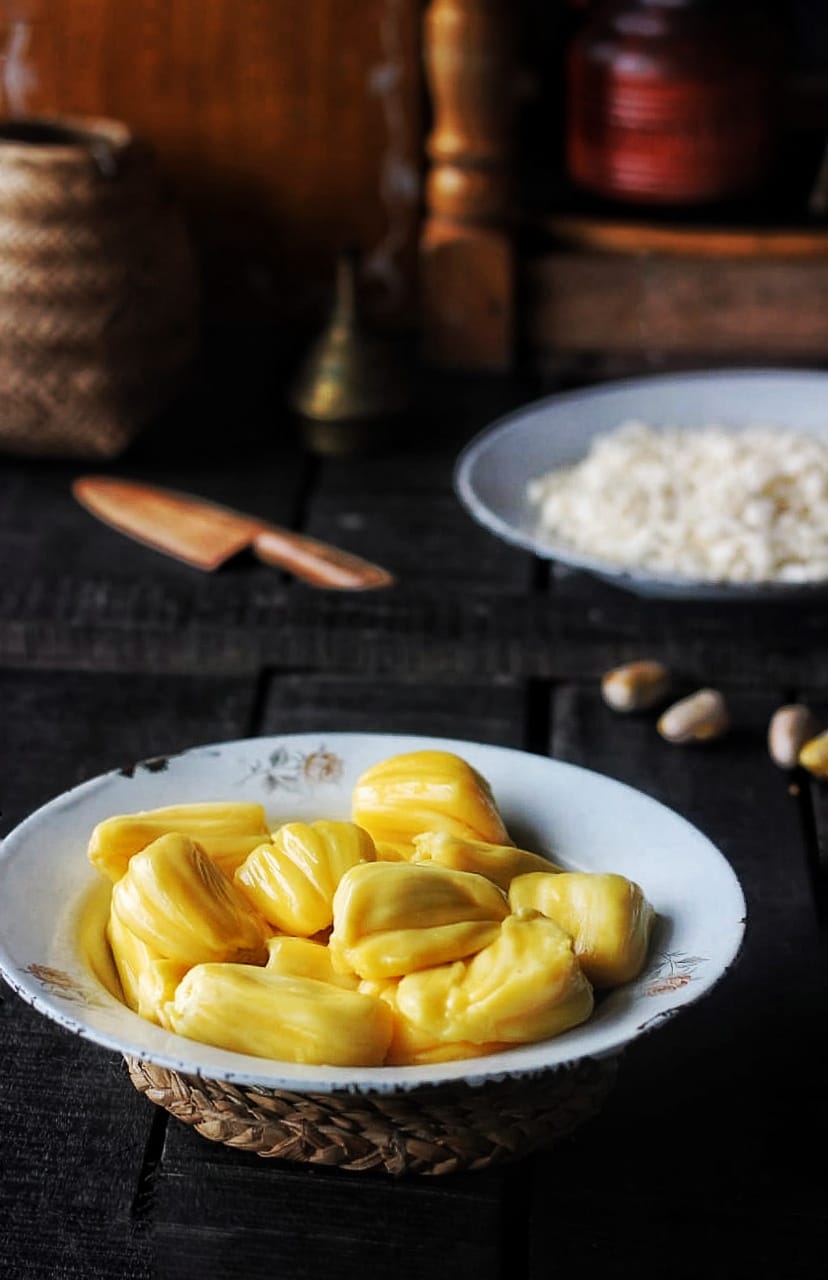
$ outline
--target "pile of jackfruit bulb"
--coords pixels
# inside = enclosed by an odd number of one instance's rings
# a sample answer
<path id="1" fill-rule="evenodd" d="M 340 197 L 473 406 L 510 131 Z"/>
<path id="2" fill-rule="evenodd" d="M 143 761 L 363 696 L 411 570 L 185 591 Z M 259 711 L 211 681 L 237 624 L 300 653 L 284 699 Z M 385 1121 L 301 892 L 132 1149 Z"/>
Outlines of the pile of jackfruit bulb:
<path id="1" fill-rule="evenodd" d="M 351 821 L 287 822 L 271 833 L 263 806 L 247 802 L 187 804 L 108 818 L 97 825 L 89 841 L 88 858 L 112 883 L 102 947 L 108 948 L 124 1002 L 144 1018 L 192 1040 L 268 1059 L 337 1066 L 402 1066 L 471 1058 L 555 1036 L 590 1019 L 596 993 L 635 979 L 645 965 L 655 914 L 639 886 L 619 874 L 564 871 L 542 856 L 516 847 L 508 835 L 488 782 L 459 755 L 434 749 L 393 756 L 366 769 L 353 788 Z"/>

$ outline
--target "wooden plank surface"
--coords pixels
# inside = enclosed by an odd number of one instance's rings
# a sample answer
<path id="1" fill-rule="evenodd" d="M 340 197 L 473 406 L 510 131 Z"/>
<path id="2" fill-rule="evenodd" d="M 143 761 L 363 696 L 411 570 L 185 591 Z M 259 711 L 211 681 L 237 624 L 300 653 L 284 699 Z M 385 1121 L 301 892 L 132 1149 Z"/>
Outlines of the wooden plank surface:
<path id="1" fill-rule="evenodd" d="M 153 1147 L 154 1110 L 133 1090 L 119 1056 L 88 1043 L 46 1020 L 0 983 L 0 1259 L 0 1271 L 11 1280 L 84 1280 L 118 1276 L 125 1280 L 150 1280 L 152 1265 L 140 1202 L 146 1157 Z M 96 773 L 202 742 L 244 735 L 249 727 L 254 691 L 248 682 L 143 675 L 132 678 L 81 673 L 0 671 L 0 701 L 5 709 L 2 748 L 2 834 L 39 805 Z"/>
<path id="2" fill-rule="evenodd" d="M 532 352 L 658 352 L 664 357 L 689 353 L 756 359 L 764 355 L 770 363 L 800 357 L 822 362 L 828 338 L 827 259 L 780 259 L 756 261 L 738 257 L 713 260 L 651 253 L 621 254 L 553 250 L 527 262 L 523 271 L 525 341 Z"/>
<path id="3" fill-rule="evenodd" d="M 321 1274 L 340 1280 L 360 1275 L 370 1257 L 371 1274 L 383 1280 L 418 1280 L 448 1271 L 494 1280 L 502 1276 L 504 1176 L 493 1171 L 441 1179 L 439 1185 L 424 1179 L 399 1182 L 384 1176 L 288 1165 L 222 1149 L 205 1154 L 206 1140 L 192 1133 L 179 1134 L 177 1122 L 169 1127 L 167 1146 L 153 1194 L 153 1258 L 158 1278 L 233 1280 L 243 1265 L 246 1280 L 260 1280 L 273 1275 L 274 1258 L 278 1258 L 279 1274 L 292 1280 L 314 1280 Z"/>
<path id="4" fill-rule="evenodd" d="M 325 731 L 410 734 L 463 739 L 519 747 L 524 746 L 526 688 L 510 681 L 499 684 L 452 683 L 450 687 L 407 683 L 389 677 L 355 676 L 310 672 L 295 674 L 280 674 L 270 679 L 265 692 L 260 731 L 278 733 Z"/>
<path id="5" fill-rule="evenodd" d="M 619 718 L 601 704 L 594 684 L 552 688 L 425 689 L 414 702 L 405 684 L 290 673 L 273 676 L 259 692 L 258 714 L 252 718 L 244 681 L 217 700 L 218 683 L 200 679 L 183 698 L 173 680 L 149 681 L 95 680 L 91 676 L 27 677 L 36 686 L 15 709 L 18 724 L 48 707 L 90 706 L 89 686 L 103 688 L 117 712 L 140 704 L 150 688 L 154 709 L 130 744 L 130 756 L 155 751 L 161 707 L 182 711 L 200 701 L 223 706 L 223 732 L 312 730 L 326 713 L 333 728 L 364 728 L 366 707 L 373 703 L 376 726 L 434 733 L 453 722 L 455 732 L 490 741 L 539 743 L 545 722 L 552 753 L 642 786 L 714 834 L 742 876 L 755 920 L 751 952 L 715 992 L 625 1056 L 618 1085 L 601 1115 L 555 1150 L 502 1172 L 441 1180 L 439 1185 L 283 1165 L 225 1149 L 162 1117 L 163 1149 L 145 1129 L 154 1108 L 133 1094 L 122 1073 L 109 1079 L 114 1129 L 98 1136 L 101 1153 L 122 1142 L 119 1119 L 132 1110 L 148 1149 L 124 1161 L 132 1175 L 125 1202 L 139 1189 L 140 1221 L 146 1224 L 135 1276 L 149 1254 L 154 1275 L 231 1277 L 241 1263 L 247 1280 L 272 1274 L 272 1258 L 279 1257 L 283 1275 L 301 1280 L 322 1270 L 342 1279 L 356 1274 L 369 1244 L 375 1275 L 422 1277 L 446 1265 L 473 1265 L 477 1276 L 515 1275 L 548 1275 L 550 1230 L 560 1264 L 582 1260 L 585 1245 L 600 1274 L 621 1275 L 652 1248 L 658 1254 L 669 1248 L 680 1221 L 692 1237 L 675 1274 L 692 1276 L 714 1245 L 720 1252 L 709 1273 L 722 1276 L 742 1257 L 760 1279 L 776 1275 L 784 1254 L 791 1277 L 800 1277 L 825 1224 L 823 1200 L 795 1156 L 799 1132 L 783 1082 L 792 1071 L 801 1097 L 820 1073 L 809 1031 L 820 992 L 808 979 L 814 936 L 813 911 L 803 887 L 805 854 L 798 807 L 765 757 L 762 733 L 776 693 L 735 697 L 737 733 L 728 745 L 688 752 L 657 740 L 651 717 Z M 83 1118 L 67 1108 L 66 1081 L 49 1070 L 55 1120 L 68 1115 L 76 1129 Z M 35 1249 L 33 1268 L 63 1237 L 60 1208 Z M 761 1257 L 754 1243 L 762 1214 L 773 1208 L 775 1227 Z M 99 1257 L 87 1274 L 114 1275 L 109 1254 L 92 1232 Z M 758 846 L 750 810 L 762 804 L 768 842 Z M 25 1215 L 33 1196 L 15 1184 L 15 1205 Z M 90 1266 L 87 1245 L 80 1246 L 74 1277 Z M 694 1215 L 704 1215 L 710 1233 L 693 1232 Z M 36 1035 L 54 1036 L 26 1009 Z M 5 692 L 21 688 L 19 672 L 10 674 Z M 25 1170 L 31 1169 L 31 1143 L 22 1145 Z M 51 741 L 55 727 L 46 714 L 42 731 Z M 710 1218 L 711 1198 L 727 1208 Z M 98 1176 L 86 1169 L 86 1195 Z M 818 1132 L 819 1117 L 810 1115 L 809 1131 Z M 768 1044 L 768 1009 L 776 1032 Z"/>
<path id="6" fill-rule="evenodd" d="M 227 466 L 211 446 L 187 469 L 187 452 L 137 451 L 132 460 L 146 478 L 164 478 L 251 509 L 279 510 L 283 519 L 380 559 L 384 550 L 402 579 L 392 591 L 357 597 L 315 592 L 248 561 L 208 578 L 132 545 L 99 527 L 66 497 L 72 466 L 7 463 L 0 470 L 0 695 L 4 711 L 2 806 L 4 831 L 52 794 L 101 770 L 219 738 L 295 732 L 376 731 L 462 737 L 539 751 L 607 773 L 662 800 L 699 826 L 733 863 L 748 896 L 748 929 L 741 959 L 713 992 L 624 1054 L 617 1084 L 600 1115 L 551 1151 L 497 1171 L 435 1180 L 389 1179 L 265 1160 L 209 1142 L 135 1093 L 119 1060 L 60 1031 L 4 990 L 0 1018 L 0 1257 L 13 1259 L 13 1280 L 268 1277 L 349 1279 L 362 1272 L 414 1280 L 450 1272 L 488 1280 L 537 1280 L 563 1268 L 601 1279 L 657 1270 L 670 1276 L 808 1280 L 827 1243 L 824 1189 L 798 1155 L 825 1146 L 824 1047 L 817 1010 L 825 1007 L 825 851 L 828 846 L 828 784 L 779 772 L 766 757 L 768 717 L 779 702 L 803 695 L 828 719 L 828 614 L 821 603 L 787 610 L 704 607 L 643 600 L 506 548 L 451 506 L 450 469 L 460 442 L 497 409 L 493 403 L 442 421 L 404 455 L 316 462 L 287 448 L 262 446 L 251 462 Z M 618 717 L 599 699 L 598 676 L 615 661 L 647 655 L 668 660 L 681 690 L 712 682 L 726 689 L 735 720 L 729 738 L 703 749 L 671 747 L 656 735 L 653 715 Z"/>
<path id="7" fill-rule="evenodd" d="M 351 548 L 388 564 L 407 593 L 439 580 L 445 592 L 490 590 L 518 595 L 530 585 L 533 571 L 532 558 L 496 539 L 470 519 L 451 488 L 453 453 L 445 449 L 411 457 L 404 448 L 382 458 L 327 461 L 316 482 L 307 510 L 308 531 L 315 536 L 337 543 L 345 540 Z"/>
<path id="8" fill-rule="evenodd" d="M 803 1280 L 813 1274 L 813 1250 L 828 1242 L 823 1178 L 814 1179 L 800 1155 L 805 1134 L 825 1132 L 826 1115 L 820 1082 L 825 1072 L 824 982 L 814 904 L 809 889 L 809 834 L 788 779 L 768 760 L 765 743 L 766 723 L 780 696 L 776 690 L 731 695 L 734 729 L 726 740 L 703 747 L 678 747 L 658 740 L 652 715 L 621 717 L 604 707 L 594 687 L 568 686 L 558 690 L 553 701 L 551 743 L 554 754 L 628 782 L 679 811 L 714 840 L 738 873 L 747 898 L 747 929 L 741 956 L 716 988 L 676 1018 L 632 1046 L 623 1057 L 617 1086 L 601 1116 L 567 1142 L 565 1150 L 537 1158 L 533 1183 L 537 1216 L 551 1205 L 568 1230 L 555 1234 L 556 1266 L 574 1265 L 585 1249 L 598 1275 L 627 1277 L 644 1256 L 676 1278 L 784 1275 Z M 532 1277 L 548 1276 L 549 1254 L 545 1238 L 533 1236 Z"/>
<path id="9" fill-rule="evenodd" d="M 264 438 L 252 417 L 235 424 L 242 462 L 228 467 L 217 436 L 200 438 L 197 418 L 147 438 L 110 471 L 183 488 L 314 534 L 386 564 L 398 577 L 393 589 L 357 595 L 315 591 L 244 555 L 209 576 L 113 533 L 76 505 L 68 492 L 79 465 L 34 466 L 6 459 L 0 473 L 0 663 L 30 667 L 253 675 L 263 666 L 383 673 L 409 680 L 593 678 L 611 665 L 649 652 L 698 682 L 818 687 L 828 682 L 828 612 L 820 596 L 785 606 L 692 603 L 645 599 L 577 572 L 550 566 L 502 542 L 474 522 L 452 493 L 452 469 L 463 442 L 509 407 L 532 398 L 528 384 L 478 385 L 473 397 L 449 380 L 421 402 L 404 438 L 371 456 L 315 460 L 297 450 L 285 421 Z"/>
<path id="10" fill-rule="evenodd" d="M 369 595 L 319 593 L 262 566 L 239 562 L 211 577 L 183 566 L 161 567 L 163 556 L 129 547 L 123 559 L 141 555 L 141 573 L 122 580 L 116 570 L 93 575 L 46 566 L 34 575 L 19 571 L 13 559 L 0 584 L 0 662 L 13 666 L 248 674 L 262 666 L 334 668 L 345 671 L 395 672 L 410 679 L 454 679 L 463 672 L 481 678 L 591 678 L 617 663 L 647 655 L 661 659 L 698 682 L 821 686 L 828 677 L 828 614 L 821 602 L 773 607 L 647 601 L 579 574 L 568 574 L 548 591 L 517 594 L 474 585 L 474 560 L 469 558 L 467 581 L 457 573 L 451 583 L 408 585 L 404 574 L 396 587 Z M 340 543 L 363 549 L 358 538 Z M 526 577 L 535 572 L 525 556 Z"/>
<path id="11" fill-rule="evenodd" d="M 246 1280 L 269 1276 L 273 1256 L 294 1280 L 313 1280 L 321 1274 L 340 1280 L 356 1275 L 369 1255 L 372 1274 L 389 1280 L 452 1272 L 500 1280 L 503 1263 L 503 1220 L 511 1175 L 493 1171 L 431 1180 L 419 1178 L 395 1180 L 382 1175 L 350 1173 L 265 1160 L 206 1141 L 176 1121 L 169 1124 L 153 1188 L 154 1256 L 160 1277 L 232 1277 L 243 1232 Z M 521 686 L 413 686 L 399 681 L 305 671 L 271 673 L 262 688 L 258 732 L 276 734 L 296 732 L 381 732 L 452 736 L 516 746 L 524 745 L 526 692 Z"/>

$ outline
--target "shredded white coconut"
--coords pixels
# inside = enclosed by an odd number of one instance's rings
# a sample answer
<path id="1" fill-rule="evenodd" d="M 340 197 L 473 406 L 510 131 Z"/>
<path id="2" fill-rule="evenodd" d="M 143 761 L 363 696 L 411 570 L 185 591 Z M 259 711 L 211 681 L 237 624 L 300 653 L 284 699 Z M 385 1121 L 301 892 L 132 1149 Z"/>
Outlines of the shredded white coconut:
<path id="1" fill-rule="evenodd" d="M 696 428 L 665 427 L 658 430 L 641 422 L 628 422 L 594 440 L 585 458 L 574 466 L 554 470 L 529 482 L 528 499 L 538 510 L 540 533 L 584 556 L 630 570 L 716 582 L 808 582 L 828 578 L 828 439 L 789 429 L 758 425 L 734 431 L 715 424 Z"/>

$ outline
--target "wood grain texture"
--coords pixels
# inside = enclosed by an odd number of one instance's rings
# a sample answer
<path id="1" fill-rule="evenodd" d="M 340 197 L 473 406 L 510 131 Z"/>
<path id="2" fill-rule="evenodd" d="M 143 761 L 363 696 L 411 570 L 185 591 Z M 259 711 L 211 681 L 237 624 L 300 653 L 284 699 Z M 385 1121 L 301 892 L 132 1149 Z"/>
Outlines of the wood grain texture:
<path id="1" fill-rule="evenodd" d="M 66 1280 L 90 1280 L 117 1275 L 126 1280 L 150 1280 L 154 1270 L 140 1207 L 141 1177 L 156 1111 L 133 1090 L 120 1057 L 71 1035 L 28 1007 L 4 985 L 0 984 L 0 1251 L 4 1273 L 15 1280 L 39 1280 L 46 1275 Z M 4 834 L 32 810 L 64 790 L 100 772 L 204 742 L 242 736 L 250 729 L 255 688 L 248 682 L 142 676 L 133 679 L 55 672 L 34 674 L 0 671 L 0 695 L 6 719 L 3 737 L 2 830 Z"/>
<path id="2" fill-rule="evenodd" d="M 117 1055 L 107 1053 L 48 1023 L 0 982 L 0 1136 L 2 1172 L 0 1179 L 0 1246 L 8 1275 L 17 1280 L 37 1280 L 46 1275 L 72 1280 L 122 1275 L 125 1280 L 151 1280 L 151 1258 L 131 1214 L 152 1117 L 130 1086 Z"/>
<path id="3" fill-rule="evenodd" d="M 752 261 L 746 258 L 703 259 L 655 254 L 615 254 L 550 251 L 524 264 L 525 307 L 521 315 L 527 344 L 533 352 L 659 353 L 662 357 L 687 354 L 756 358 L 763 354 L 771 361 L 809 357 L 822 363 L 828 350 L 828 258 Z"/>
<path id="4" fill-rule="evenodd" d="M 422 1280 L 428 1274 L 473 1274 L 483 1280 L 499 1280 L 508 1250 L 503 1233 L 510 1178 L 520 1178 L 514 1171 L 445 1175 L 437 1192 L 421 1179 L 392 1179 L 372 1173 L 346 1173 L 267 1160 L 203 1140 L 182 1124 L 169 1123 L 154 1190 L 154 1257 L 160 1278 L 170 1277 L 233 1276 L 242 1237 L 246 1280 L 269 1276 L 275 1255 L 284 1274 L 294 1280 L 314 1280 L 322 1273 L 334 1280 L 350 1280 L 370 1257 L 371 1274 L 384 1279 Z M 321 672 L 272 672 L 263 683 L 258 732 L 267 733 L 330 731 L 379 731 L 453 735 L 519 746 L 523 731 L 524 697 L 519 687 L 446 689 L 419 684 L 416 689 L 393 680 L 344 679 Z"/>
<path id="5" fill-rule="evenodd" d="M 420 306 L 426 355 L 439 366 L 467 369 L 509 370 L 514 357 L 515 311 L 514 285 L 515 257 L 512 241 L 516 83 L 514 12 L 496 0 L 431 0 L 425 11 L 423 23 L 424 55 L 434 122 L 426 144 L 431 165 L 426 184 L 426 213 L 420 241 Z"/>
<path id="6" fill-rule="evenodd" d="M 828 1239 L 828 1220 L 820 1192 L 799 1158 L 802 1135 L 823 1122 L 825 1109 L 813 1098 L 824 1072 L 825 1037 L 817 1010 L 824 1005 L 825 985 L 819 962 L 819 935 L 807 874 L 807 834 L 786 777 L 768 760 L 765 744 L 766 724 L 782 690 L 730 695 L 735 726 L 729 738 L 704 748 L 675 747 L 657 739 L 654 713 L 622 717 L 603 706 L 595 687 L 564 686 L 553 697 L 551 743 L 556 755 L 636 786 L 677 810 L 713 838 L 738 873 L 749 905 L 743 952 L 720 985 L 671 1023 L 631 1047 L 622 1060 L 618 1083 L 599 1120 L 568 1141 L 565 1178 L 558 1161 L 542 1156 L 536 1160 L 535 1212 L 554 1201 L 561 1219 L 576 1226 L 559 1256 L 562 1267 L 577 1260 L 573 1240 L 587 1241 L 596 1271 L 613 1278 L 628 1275 L 636 1256 L 670 1257 L 670 1274 L 688 1280 L 702 1272 L 722 1280 L 736 1269 L 769 1279 L 781 1269 L 798 1280 L 809 1276 L 812 1241 Z M 548 1255 L 535 1237 L 530 1275 L 538 1280 L 548 1274 Z"/>
<path id="7" fill-rule="evenodd" d="M 83 475 L 72 482 L 72 494 L 81 505 L 115 531 L 203 571 L 212 572 L 243 551 L 252 551 L 259 561 L 321 588 L 345 590 L 371 590 L 389 586 L 393 578 L 382 568 L 337 547 L 286 528 L 265 523 L 245 513 L 207 502 L 200 496 L 100 475 Z"/>
<path id="8" fill-rule="evenodd" d="M 156 1192 L 155 1267 L 159 1280 L 200 1280 L 205 1274 L 218 1280 L 235 1278 L 243 1256 L 246 1280 L 260 1280 L 273 1275 L 273 1258 L 278 1257 L 280 1274 L 293 1280 L 315 1280 L 322 1273 L 334 1280 L 348 1280 L 360 1273 L 369 1255 L 372 1274 L 380 1280 L 415 1280 L 450 1269 L 490 1280 L 499 1277 L 504 1177 L 493 1172 L 444 1178 L 437 1193 L 413 1179 L 400 1183 L 377 1174 L 343 1174 L 335 1170 L 294 1167 L 217 1147 L 178 1124 L 170 1126 Z"/>
<path id="9" fill-rule="evenodd" d="M 172 678 L 149 672 L 131 679 L 83 672 L 41 672 L 33 675 L 0 669 L 0 697 L 9 719 L 4 742 L 1 829 L 4 834 L 31 811 L 60 792 L 104 771 L 229 736 L 244 736 L 252 718 L 255 692 L 247 680 L 216 681 L 194 674 L 186 678 Z"/>
<path id="10" fill-rule="evenodd" d="M 56 662 L 165 670 L 172 659 L 180 670 L 255 670 L 261 661 L 291 667 L 319 661 L 348 669 L 389 670 L 400 661 L 414 673 L 423 661 L 433 671 L 463 671 L 470 659 L 462 646 L 467 633 L 485 644 L 499 610 L 479 594 L 490 585 L 515 596 L 532 580 L 532 559 L 484 533 L 461 509 L 451 490 L 451 470 L 458 443 L 488 414 L 505 408 L 504 390 L 483 385 L 484 407 L 448 395 L 433 437 L 372 458 L 330 461 L 313 472 L 276 432 L 275 442 L 250 446 L 251 467 L 229 468 L 218 450 L 172 447 L 169 456 L 137 451 L 127 475 L 191 488 L 209 498 L 285 524 L 300 524 L 308 532 L 365 556 L 379 556 L 398 579 L 398 587 L 378 594 L 369 611 L 377 621 L 362 629 L 365 605 L 352 597 L 337 604 L 327 593 L 312 605 L 304 590 L 248 559 L 239 559 L 208 583 L 198 573 L 107 531 L 73 502 L 69 493 L 72 470 L 29 471 L 9 465 L 0 475 L 0 524 L 9 556 L 0 609 L 7 627 L 3 649 L 8 661 L 28 660 L 47 646 Z M 446 585 L 433 595 L 423 589 L 439 570 Z M 435 641 L 440 614 L 450 623 L 446 641 Z M 66 567 L 51 580 L 48 565 L 75 565 L 77 578 Z"/>
<path id="11" fill-rule="evenodd" d="M 10 571 L 0 586 L 0 662 L 12 667 L 234 675 L 257 672 L 261 666 L 326 670 L 438 682 L 525 679 L 596 678 L 612 665 L 646 656 L 657 658 L 699 683 L 821 685 L 828 680 L 826 611 L 817 603 L 784 611 L 736 606 L 726 609 L 640 600 L 576 574 L 549 592 L 519 595 L 510 589 L 499 592 L 456 575 L 443 585 L 424 582 L 368 594 L 317 593 L 302 584 L 281 585 L 271 569 L 241 563 L 208 580 L 179 565 L 176 578 L 159 573 L 152 563 L 130 580 L 117 571 L 62 574 L 43 568 L 31 575 Z"/>
<path id="12" fill-rule="evenodd" d="M 148 587 L 157 590 L 164 584 L 188 583 L 195 587 L 202 575 L 188 566 L 184 566 L 105 527 L 77 504 L 70 490 L 80 471 L 80 464 L 37 470 L 34 489 L 20 479 L 25 472 L 9 461 L 0 470 L 0 531 L 5 549 L 23 577 L 37 572 L 37 566 L 65 559 L 67 563 L 84 564 L 90 574 L 113 572 L 134 584 L 143 577 Z M 150 479 L 179 488 L 189 487 L 207 500 L 242 509 L 264 522 L 294 523 L 306 480 L 303 458 L 270 450 L 269 467 L 258 470 L 255 482 L 240 484 L 205 448 L 183 447 L 172 434 L 168 453 L 152 465 L 133 459 L 118 463 L 118 474 L 137 480 Z M 273 474 L 278 474 L 278 485 L 274 484 Z"/>
<path id="13" fill-rule="evenodd" d="M 452 489 L 452 453 L 445 446 L 407 451 L 404 444 L 397 452 L 384 458 L 330 461 L 320 471 L 305 512 L 308 533 L 340 544 L 346 537 L 351 547 L 367 557 L 370 548 L 380 548 L 400 586 L 413 589 L 431 580 L 437 567 L 447 590 L 453 584 L 458 592 L 488 587 L 507 592 L 521 592 L 528 584 L 532 574 L 531 557 L 493 538 L 472 521 L 460 505 Z"/>
<path id="14" fill-rule="evenodd" d="M 483 532 L 451 505 L 450 465 L 462 441 L 506 407 L 481 380 L 475 394 L 437 399 L 414 446 L 363 459 L 310 463 L 286 445 L 282 421 L 243 414 L 234 425 L 235 456 L 219 448 L 198 417 L 133 455 L 141 479 L 186 487 L 315 532 L 334 531 L 358 551 L 386 550 L 402 575 L 392 592 L 346 599 L 311 591 L 241 557 L 210 579 L 106 534 L 68 496 L 72 468 L 9 463 L 0 468 L 0 630 L 4 823 L 11 825 L 53 793 L 104 768 L 215 739 L 269 733 L 383 730 L 455 736 L 540 751 L 605 772 L 656 796 L 696 823 L 722 849 L 743 881 L 750 909 L 744 954 L 717 989 L 626 1054 L 605 1110 L 554 1151 L 499 1171 L 428 1181 L 285 1165 L 210 1143 L 138 1096 L 118 1060 L 54 1028 L 4 989 L 0 1013 L 0 1256 L 14 1280 L 202 1280 L 377 1276 L 384 1280 L 473 1275 L 483 1280 L 546 1280 L 551 1269 L 598 1280 L 669 1270 L 672 1279 L 811 1280 L 823 1262 L 828 1231 L 824 1192 L 801 1154 L 825 1148 L 824 1055 L 817 1012 L 825 1005 L 825 915 L 816 874 L 828 827 L 823 783 L 781 774 L 766 757 L 766 721 L 778 701 L 806 695 L 828 715 L 828 613 L 823 600 L 795 608 L 728 608 L 642 600 L 578 573 L 538 564 Z M 644 656 L 660 657 L 674 669 L 679 686 L 719 683 L 732 701 L 734 733 L 708 749 L 672 747 L 657 736 L 653 716 L 619 717 L 602 704 L 597 680 L 610 664 Z"/>
<path id="15" fill-rule="evenodd" d="M 706 259 L 780 259 L 784 261 L 801 258 L 823 260 L 828 256 L 828 233 L 820 227 L 798 229 L 734 227 L 719 225 L 694 226 L 690 224 L 637 221 L 630 219 L 605 219 L 561 215 L 543 218 L 539 224 L 554 240 L 558 246 L 583 250 L 633 254 L 651 253 Z"/>
<path id="16" fill-rule="evenodd" d="M 123 118 L 156 147 L 188 206 L 203 254 L 211 306 L 236 319 L 253 308 L 268 316 L 314 315 L 330 283 L 334 252 L 350 241 L 365 250 L 367 274 L 380 312 L 401 317 L 411 306 L 418 198 L 421 100 L 418 7 L 412 0 L 372 0 L 355 6 L 339 0 L 281 0 L 179 0 L 172 9 L 157 0 L 41 0 L 33 23 L 22 27 L 14 8 L 4 16 L 5 45 L 17 62 L 6 74 L 6 110 L 66 111 Z"/>
<path id="17" fill-rule="evenodd" d="M 448 689 L 441 685 L 413 684 L 389 677 L 362 676 L 345 677 L 311 672 L 298 675 L 280 673 L 270 676 L 264 694 L 261 725 L 263 732 L 280 733 L 326 731 L 419 734 L 461 738 L 507 746 L 524 747 L 524 688 L 510 681 L 497 685 L 454 684 Z"/>

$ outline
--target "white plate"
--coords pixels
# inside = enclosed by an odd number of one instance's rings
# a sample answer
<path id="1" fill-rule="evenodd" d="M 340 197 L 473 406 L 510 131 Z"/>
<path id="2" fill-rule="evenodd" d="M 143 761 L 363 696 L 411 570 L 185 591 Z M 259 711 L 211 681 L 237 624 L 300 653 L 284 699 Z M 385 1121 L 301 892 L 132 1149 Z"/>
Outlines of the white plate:
<path id="1" fill-rule="evenodd" d="M 639 419 L 656 429 L 667 426 L 697 427 L 714 423 L 737 429 L 760 423 L 828 435 L 828 371 L 732 370 L 656 376 L 612 382 L 573 392 L 553 395 L 505 416 L 478 434 L 461 452 L 455 468 L 455 491 L 472 516 L 496 535 L 539 556 L 579 568 L 640 595 L 723 600 L 789 599 L 825 591 L 828 584 L 745 584 L 719 583 L 626 570 L 575 552 L 539 531 L 537 514 L 525 496 L 529 481 L 549 470 L 577 462 L 585 456 L 593 439 L 618 427 L 624 420 Z"/>
<path id="2" fill-rule="evenodd" d="M 10 833 L 0 851 L 0 973 L 25 1000 L 66 1028 L 105 1047 L 186 1073 L 266 1087 L 324 1092 L 343 1088 L 388 1091 L 446 1079 L 479 1080 L 552 1068 L 584 1057 L 610 1055 L 711 989 L 736 957 L 743 935 L 746 902 L 729 863 L 704 835 L 671 810 L 621 783 L 575 766 L 514 750 L 446 739 L 336 733 L 257 738 L 195 748 L 173 757 L 97 777 L 47 803 Z M 650 963 L 640 979 L 602 999 L 588 1023 L 557 1038 L 470 1061 L 400 1068 L 350 1069 L 274 1062 L 196 1043 L 146 1022 L 120 1003 L 86 970 L 76 938 L 79 906 L 99 878 L 85 856 L 93 825 L 107 816 L 177 803 L 221 799 L 262 801 L 273 825 L 288 819 L 349 818 L 353 783 L 367 766 L 396 753 L 426 748 L 457 751 L 489 780 L 512 838 L 579 870 L 619 872 L 639 883 L 660 916 Z"/>

